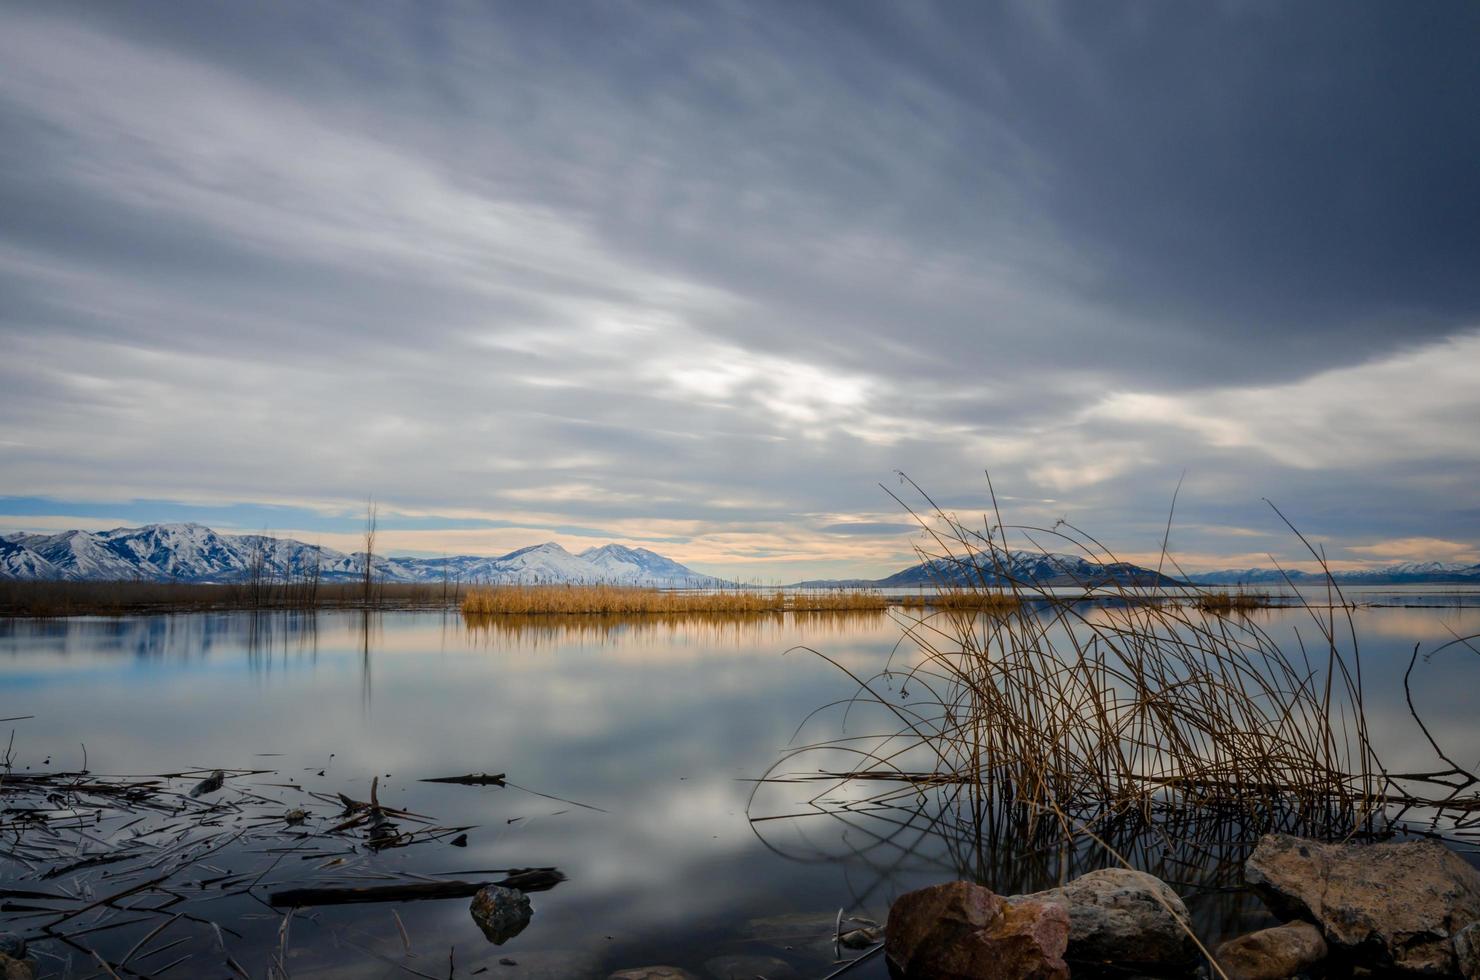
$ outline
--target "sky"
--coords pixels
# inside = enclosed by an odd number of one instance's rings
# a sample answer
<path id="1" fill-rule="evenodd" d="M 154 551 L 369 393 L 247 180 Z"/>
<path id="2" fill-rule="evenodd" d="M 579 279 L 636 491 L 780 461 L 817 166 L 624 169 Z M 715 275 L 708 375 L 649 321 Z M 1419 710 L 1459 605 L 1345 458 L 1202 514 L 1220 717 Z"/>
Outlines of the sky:
<path id="1" fill-rule="evenodd" d="M 979 524 L 990 479 L 1009 523 L 1079 525 L 1124 558 L 1155 558 L 1180 480 L 1169 547 L 1189 571 L 1300 562 L 1304 548 L 1270 507 L 1272 501 L 1342 569 L 1405 560 L 1480 561 L 1480 4 L 892 2 L 115 3 L 0 6 L 0 529 L 99 528 L 179 519 L 353 547 L 368 496 L 378 501 L 382 546 L 402 554 L 501 553 L 541 541 L 643 545 L 706 572 L 757 580 L 884 574 L 909 563 L 920 536 L 888 489 L 918 503 L 896 474 L 905 472 L 947 510 Z"/>

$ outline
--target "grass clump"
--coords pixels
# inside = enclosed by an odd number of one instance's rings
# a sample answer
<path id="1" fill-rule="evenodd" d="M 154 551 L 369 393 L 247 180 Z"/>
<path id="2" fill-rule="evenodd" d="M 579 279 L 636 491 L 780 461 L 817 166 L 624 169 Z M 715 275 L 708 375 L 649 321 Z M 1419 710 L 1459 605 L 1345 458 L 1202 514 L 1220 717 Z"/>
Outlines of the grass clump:
<path id="1" fill-rule="evenodd" d="M 1020 540 L 1046 555 L 1070 550 L 1103 567 L 1118 560 L 1102 544 L 1064 521 L 1048 528 L 1005 524 L 996 509 L 980 529 L 964 524 L 909 482 L 930 506 L 915 515 L 926 538 L 919 557 L 940 571 L 943 599 L 904 624 L 902 641 L 877 674 L 859 674 L 818 650 L 858 685 L 841 703 L 856 733 L 860 714 L 874 719 L 875 730 L 795 746 L 768 771 L 762 783 L 824 782 L 808 806 L 846 816 L 936 804 L 931 827 L 953 825 L 961 836 L 1067 846 L 1112 826 L 1151 827 L 1163 838 L 1196 814 L 1211 814 L 1248 832 L 1277 818 L 1284 826 L 1327 837 L 1373 831 L 1382 815 L 1413 806 L 1456 807 L 1458 793 L 1480 781 L 1457 766 L 1440 772 L 1389 776 L 1370 742 L 1364 710 L 1361 658 L 1349 608 L 1344 601 L 1302 606 L 1315 627 L 1291 650 L 1249 618 L 1223 614 L 1261 601 L 1259 596 L 1214 597 L 1207 603 L 1167 603 L 1160 587 L 1085 581 L 1076 596 L 1007 575 Z M 1416 780 L 1441 790 L 1426 798 Z M 1339 599 L 1339 589 L 1327 575 L 1326 586 Z M 1162 564 L 1176 568 L 1163 546 Z"/>

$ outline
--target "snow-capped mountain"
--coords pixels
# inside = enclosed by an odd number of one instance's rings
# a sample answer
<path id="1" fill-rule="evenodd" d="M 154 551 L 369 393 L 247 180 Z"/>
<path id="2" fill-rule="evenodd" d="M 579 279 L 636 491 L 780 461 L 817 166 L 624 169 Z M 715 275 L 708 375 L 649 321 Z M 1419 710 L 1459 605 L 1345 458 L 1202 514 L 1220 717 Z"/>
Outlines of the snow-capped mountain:
<path id="1" fill-rule="evenodd" d="M 878 581 L 877 585 L 884 588 L 940 585 L 951 586 L 1019 584 L 1045 586 L 1176 585 L 1177 579 L 1127 562 L 1097 563 L 1079 556 L 1023 550 L 992 554 L 977 554 L 968 559 L 935 559 L 910 567 Z"/>
<path id="2" fill-rule="evenodd" d="M 615 544 L 589 548 L 579 553 L 579 558 L 601 569 L 606 574 L 618 579 L 649 577 L 660 579 L 680 579 L 693 575 L 691 571 L 684 566 L 652 551 L 642 548 L 635 549 Z"/>
<path id="3" fill-rule="evenodd" d="M 1429 561 L 1425 562 L 1406 562 L 1373 569 L 1333 572 L 1332 579 L 1339 584 L 1366 584 L 1377 585 L 1400 584 L 1471 584 L 1480 583 L 1480 564 Z M 1219 585 L 1254 584 L 1282 584 L 1288 579 L 1294 583 L 1324 581 L 1325 576 L 1318 572 L 1291 571 L 1285 572 L 1271 568 L 1248 568 L 1188 574 L 1188 579 L 1199 584 Z"/>
<path id="4" fill-rule="evenodd" d="M 316 571 L 323 581 L 356 579 L 363 575 L 363 557 L 293 540 L 260 535 L 223 535 L 197 523 L 151 525 L 100 532 L 68 531 L 52 534 L 13 534 L 0 538 L 0 579 L 134 580 L 198 582 L 241 581 L 259 567 L 273 578 L 302 578 Z M 462 555 L 431 559 L 375 555 L 372 562 L 376 579 L 389 582 L 439 582 L 444 579 L 497 584 L 613 584 L 664 587 L 709 587 L 726 584 L 648 550 L 611 544 L 574 554 L 549 541 L 496 557 Z"/>
<path id="5" fill-rule="evenodd" d="M 65 577 L 54 565 L 22 544 L 7 538 L 0 538 L 0 579 L 53 579 Z"/>
<path id="6" fill-rule="evenodd" d="M 977 555 L 975 568 L 968 559 L 950 560 L 936 559 L 909 567 L 883 579 L 810 581 L 797 584 L 802 587 L 907 588 L 927 588 L 935 586 L 1000 585 L 1012 581 L 1023 585 L 1056 586 L 1156 585 L 1175 586 L 1186 583 L 1200 585 L 1283 584 L 1286 574 L 1274 568 L 1251 568 L 1187 574 L 1181 579 L 1127 562 L 1098 564 L 1078 556 L 1023 550 L 996 556 Z M 1480 564 L 1451 563 L 1433 561 L 1403 563 L 1368 570 L 1337 572 L 1333 577 L 1338 583 L 1379 585 L 1406 584 L 1480 584 Z M 1322 574 L 1293 571 L 1287 575 L 1295 583 L 1325 581 Z"/>
<path id="7" fill-rule="evenodd" d="M 983 553 L 955 559 L 933 559 L 909 567 L 879 580 L 812 581 L 799 584 L 804 587 L 920 588 L 1016 584 L 1026 586 L 1072 587 L 1175 585 L 1182 584 L 1175 578 L 1126 562 L 1098 563 L 1072 555 L 1019 550 L 992 555 Z"/>

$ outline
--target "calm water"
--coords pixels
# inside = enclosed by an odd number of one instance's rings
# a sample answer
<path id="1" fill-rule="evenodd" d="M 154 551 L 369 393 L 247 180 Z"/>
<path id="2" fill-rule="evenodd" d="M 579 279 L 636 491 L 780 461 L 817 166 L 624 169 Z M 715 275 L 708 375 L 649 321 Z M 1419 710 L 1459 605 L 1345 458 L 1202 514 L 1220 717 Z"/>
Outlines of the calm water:
<path id="1" fill-rule="evenodd" d="M 240 781 L 249 791 L 296 805 L 301 798 L 273 782 L 366 798 L 375 776 L 383 803 L 435 816 L 444 825 L 473 825 L 466 849 L 435 843 L 355 858 L 363 871 L 438 873 L 533 866 L 558 866 L 570 880 L 534 897 L 534 922 L 502 947 L 487 942 L 469 917 L 465 899 L 321 909 L 295 919 L 287 954 L 293 977 L 448 975 L 449 949 L 459 976 L 604 976 L 613 969 L 659 963 L 684 966 L 702 975 L 724 975 L 724 956 L 772 957 L 807 977 L 832 970 L 831 922 L 839 907 L 882 920 L 893 895 L 959 874 L 967 861 L 955 847 L 918 827 L 886 828 L 824 816 L 752 824 L 746 811 L 754 780 L 772 765 L 812 710 L 853 692 L 839 668 L 793 646 L 807 645 L 866 675 L 881 667 L 901 635 L 888 615 L 641 624 L 551 623 L 471 630 L 452 614 L 334 614 L 308 618 L 230 614 L 0 623 L 0 716 L 35 715 L 14 723 L 16 769 L 81 768 L 98 773 L 153 773 L 212 767 L 277 770 Z M 1412 649 L 1480 631 L 1480 607 L 1448 598 L 1428 608 L 1364 608 L 1356 614 L 1373 732 L 1390 769 L 1432 761 L 1404 704 L 1401 679 Z M 1479 654 L 1458 648 L 1420 666 L 1414 691 L 1434 734 L 1462 764 L 1480 762 Z M 231 953 L 254 976 L 264 975 L 282 916 L 252 899 L 223 899 L 208 914 L 232 925 Z M 1203 928 L 1214 935 L 1260 922 L 1257 902 L 1222 893 L 1190 897 Z M 504 772 L 518 788 L 420 784 L 419 779 L 470 772 Z M 1261 624 L 1278 638 L 1312 631 L 1305 612 L 1261 611 Z M 116 959 L 148 926 L 95 933 L 92 948 Z M 779 813 L 817 790 L 802 784 L 767 796 L 767 810 Z M 275 865 L 266 881 L 309 881 L 313 868 L 296 860 Z M 82 955 L 58 946 L 48 970 L 91 973 Z M 223 960 L 203 931 L 181 946 L 215 967 Z M 841 716 L 832 711 L 809 722 L 804 738 L 840 732 Z M 326 804 L 311 807 L 310 829 L 331 827 L 338 810 Z M 263 855 L 227 853 L 215 863 L 250 869 Z M 97 874 L 63 882 L 110 892 Z M 884 976 L 877 960 L 849 977 Z M 413 955 L 407 954 L 391 909 L 403 920 Z M 729 966 L 782 976 L 778 965 Z M 167 975 L 197 975 L 189 964 Z"/>

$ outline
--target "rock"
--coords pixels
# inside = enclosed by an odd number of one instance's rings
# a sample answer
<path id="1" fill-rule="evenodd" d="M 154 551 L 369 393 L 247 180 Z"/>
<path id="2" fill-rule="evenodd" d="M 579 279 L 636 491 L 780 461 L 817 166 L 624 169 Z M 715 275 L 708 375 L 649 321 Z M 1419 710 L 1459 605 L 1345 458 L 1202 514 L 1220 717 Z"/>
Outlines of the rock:
<path id="1" fill-rule="evenodd" d="M 206 779 L 202 780 L 190 790 L 189 796 L 195 798 L 213 793 L 220 790 L 224 784 L 225 778 L 224 772 L 220 770 L 214 770 Z"/>
<path id="2" fill-rule="evenodd" d="M 786 914 L 750 919 L 742 932 L 743 936 L 773 949 L 810 952 L 831 959 L 834 954 L 834 939 L 838 937 L 844 949 L 866 949 L 883 938 L 883 928 L 875 921 L 863 916 L 842 916 L 840 937 L 837 912 Z"/>
<path id="3" fill-rule="evenodd" d="M 529 898 L 518 890 L 491 885 L 479 890 L 472 899 L 470 906 L 471 915 L 490 942 L 499 945 L 514 937 L 527 926 L 532 916 L 532 908 Z"/>
<path id="4" fill-rule="evenodd" d="M 970 980 L 987 976 L 999 980 L 1067 980 L 1069 972 L 1063 957 L 1069 934 L 1069 915 L 1061 906 L 1024 900 L 1011 903 L 978 885 L 958 880 L 900 895 L 889 911 L 885 952 L 893 968 L 906 980 Z"/>
<path id="5" fill-rule="evenodd" d="M 620 970 L 610 974 L 607 980 L 700 980 L 694 974 L 682 968 L 662 965 L 657 965 Z"/>
<path id="6" fill-rule="evenodd" d="M 716 980 L 753 980 L 757 977 L 763 977 L 769 980 L 789 980 L 798 976 L 796 972 L 787 962 L 775 957 L 759 955 L 725 955 L 707 960 L 705 964 L 706 972 Z"/>
<path id="7" fill-rule="evenodd" d="M 16 933 L 10 932 L 0 932 L 0 953 L 16 959 L 25 959 L 27 954 L 27 944 L 23 937 Z"/>
<path id="8" fill-rule="evenodd" d="M 1262 838 L 1245 866 L 1246 879 L 1281 917 L 1306 919 L 1317 924 L 1333 951 L 1372 966 L 1428 975 L 1454 975 L 1458 968 L 1454 933 L 1480 917 L 1480 873 L 1459 856 L 1434 840 L 1372 844 L 1326 844 L 1273 833 Z"/>
<path id="9" fill-rule="evenodd" d="M 1454 934 L 1453 943 L 1456 954 L 1458 973 L 1467 980 L 1480 980 L 1480 921 L 1476 921 Z"/>
<path id="10" fill-rule="evenodd" d="M 882 930 L 876 927 L 868 926 L 862 926 L 850 930 L 846 928 L 837 936 L 838 943 L 842 948 L 854 950 L 868 949 L 878 943 L 882 937 Z"/>
<path id="11" fill-rule="evenodd" d="M 1153 875 L 1128 869 L 1112 868 L 1088 873 L 1059 888 L 1011 898 L 1010 902 L 1036 902 L 1061 906 L 1068 914 L 1070 929 L 1065 957 L 1075 968 L 1076 976 L 1112 967 L 1118 976 L 1130 971 L 1155 976 L 1176 976 L 1193 973 L 1200 961 L 1200 950 L 1185 924 L 1190 922 L 1186 907 L 1175 891 Z"/>
<path id="12" fill-rule="evenodd" d="M 769 949 L 785 951 L 803 951 L 831 959 L 833 954 L 833 943 L 837 914 L 833 912 L 785 914 L 749 919 L 741 935 L 745 938 Z"/>
<path id="13" fill-rule="evenodd" d="M 458 953 L 457 977 L 475 976 L 480 980 L 602 980 L 607 974 L 601 967 L 599 957 L 589 951 L 577 950 L 521 950 L 513 955 L 501 954 L 497 959 L 471 960 L 463 963 L 462 952 Z"/>
<path id="14" fill-rule="evenodd" d="M 5 953 L 0 953 L 0 980 L 33 980 L 34 976 L 33 968 L 29 962 L 23 959 L 13 957 Z"/>
<path id="15" fill-rule="evenodd" d="M 1297 922 L 1252 933 L 1221 944 L 1217 952 L 1217 960 L 1231 980 L 1281 980 L 1310 970 L 1325 960 L 1328 950 L 1319 930 L 1308 922 Z"/>

